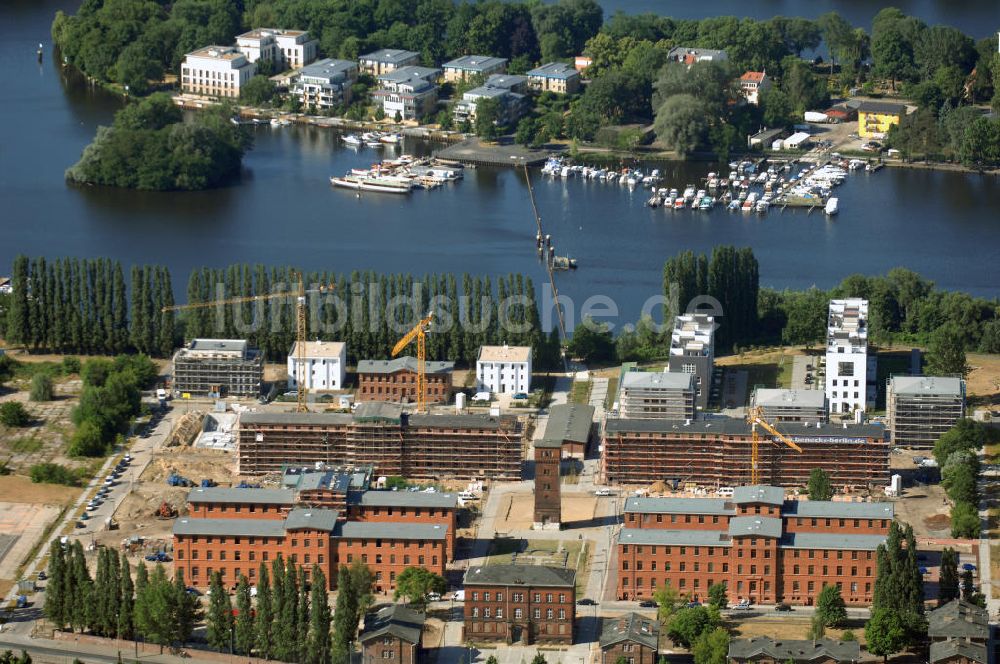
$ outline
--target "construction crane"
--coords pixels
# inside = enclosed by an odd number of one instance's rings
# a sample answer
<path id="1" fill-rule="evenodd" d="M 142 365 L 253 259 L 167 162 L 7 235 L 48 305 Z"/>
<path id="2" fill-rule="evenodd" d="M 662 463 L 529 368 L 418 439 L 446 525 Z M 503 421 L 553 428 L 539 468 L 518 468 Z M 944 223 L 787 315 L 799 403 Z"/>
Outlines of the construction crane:
<path id="1" fill-rule="evenodd" d="M 242 296 L 230 298 L 162 307 L 161 312 L 195 309 L 294 297 L 296 302 L 296 362 L 297 412 L 307 412 L 307 388 L 305 378 L 303 374 L 305 365 L 305 349 L 307 338 L 307 323 L 306 296 L 310 294 L 331 292 L 335 286 L 320 286 L 310 290 L 305 290 L 302 274 L 298 273 L 293 277 L 297 279 L 297 287 L 293 290 L 249 296 Z"/>
<path id="2" fill-rule="evenodd" d="M 751 476 L 751 485 L 758 485 L 760 480 L 759 469 L 759 445 L 760 439 L 757 428 L 759 426 L 764 429 L 787 446 L 800 453 L 804 452 L 801 448 L 764 419 L 763 409 L 758 405 L 749 409 L 747 413 L 747 422 L 752 426 Z"/>
<path id="3" fill-rule="evenodd" d="M 433 311 L 422 319 L 396 343 L 392 350 L 391 355 L 396 358 L 415 338 L 417 342 L 417 408 L 419 412 L 426 412 L 426 385 L 425 368 L 426 358 L 425 337 L 433 317 Z"/>

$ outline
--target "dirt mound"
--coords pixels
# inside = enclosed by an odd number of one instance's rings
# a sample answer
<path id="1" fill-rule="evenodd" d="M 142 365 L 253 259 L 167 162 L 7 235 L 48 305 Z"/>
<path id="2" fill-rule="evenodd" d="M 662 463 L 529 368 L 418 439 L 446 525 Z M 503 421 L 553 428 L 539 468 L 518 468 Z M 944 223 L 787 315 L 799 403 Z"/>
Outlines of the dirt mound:
<path id="1" fill-rule="evenodd" d="M 949 515 L 939 514 L 924 517 L 924 525 L 930 530 L 945 530 L 950 529 L 950 525 L 951 521 Z"/>

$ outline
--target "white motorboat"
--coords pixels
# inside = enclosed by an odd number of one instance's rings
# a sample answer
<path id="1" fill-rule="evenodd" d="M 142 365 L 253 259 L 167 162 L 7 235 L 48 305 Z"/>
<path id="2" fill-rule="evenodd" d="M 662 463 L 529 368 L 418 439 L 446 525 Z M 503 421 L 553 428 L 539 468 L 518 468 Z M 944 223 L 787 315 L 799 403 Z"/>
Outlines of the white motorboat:
<path id="1" fill-rule="evenodd" d="M 837 214 L 839 210 L 839 201 L 837 197 L 831 197 L 826 202 L 824 210 L 825 214 L 829 216 L 833 216 Z"/>
<path id="2" fill-rule="evenodd" d="M 355 134 L 349 134 L 342 137 L 343 142 L 349 145 L 355 146 L 359 146 L 363 143 L 363 139 L 359 136 Z"/>
<path id="3" fill-rule="evenodd" d="M 389 176 L 370 175 L 366 176 L 349 175 L 341 177 L 331 177 L 330 181 L 333 186 L 361 191 L 400 194 L 409 194 L 414 187 L 414 183 L 409 179 Z"/>

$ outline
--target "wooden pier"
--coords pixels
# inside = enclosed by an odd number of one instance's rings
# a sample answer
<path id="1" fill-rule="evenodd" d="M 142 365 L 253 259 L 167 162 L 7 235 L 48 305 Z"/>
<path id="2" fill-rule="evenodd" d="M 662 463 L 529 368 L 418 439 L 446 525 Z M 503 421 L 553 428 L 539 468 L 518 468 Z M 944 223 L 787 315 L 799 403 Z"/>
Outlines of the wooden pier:
<path id="1" fill-rule="evenodd" d="M 435 152 L 435 157 L 478 166 L 509 167 L 537 166 L 545 162 L 554 151 L 527 148 L 513 143 L 508 144 L 482 145 L 478 139 L 472 138 Z"/>

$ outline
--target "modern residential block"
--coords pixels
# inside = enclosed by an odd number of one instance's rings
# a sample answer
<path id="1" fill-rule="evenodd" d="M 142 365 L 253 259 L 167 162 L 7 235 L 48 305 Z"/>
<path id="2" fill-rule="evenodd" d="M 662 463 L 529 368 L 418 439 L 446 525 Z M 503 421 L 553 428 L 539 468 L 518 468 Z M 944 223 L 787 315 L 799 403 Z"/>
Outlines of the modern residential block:
<path id="1" fill-rule="evenodd" d="M 756 388 L 751 397 L 751 406 L 762 409 L 764 419 L 771 423 L 782 422 L 796 422 L 818 424 L 826 422 L 828 418 L 825 392 L 818 390 L 800 390 L 788 389 Z"/>
<path id="2" fill-rule="evenodd" d="M 417 359 L 411 356 L 404 356 L 388 360 L 360 360 L 357 367 L 358 389 L 357 395 L 359 401 L 384 401 L 404 403 L 417 402 Z M 442 361 L 426 361 L 425 366 L 426 396 L 428 403 L 444 403 L 450 400 L 454 362 Z"/>
<path id="3" fill-rule="evenodd" d="M 506 345 L 500 346 L 481 346 L 476 366 L 477 390 L 501 394 L 528 393 L 531 388 L 532 358 L 532 348 L 527 346 L 510 346 Z"/>
<path id="4" fill-rule="evenodd" d="M 276 71 L 300 68 L 316 60 L 319 41 L 310 37 L 307 31 L 269 28 L 259 28 L 236 36 L 238 50 L 246 54 L 249 62 L 268 61 L 273 63 Z"/>
<path id="5" fill-rule="evenodd" d="M 490 76 L 484 84 L 464 92 L 462 99 L 455 104 L 453 111 L 455 119 L 460 122 L 466 120 L 475 121 L 478 102 L 483 99 L 492 99 L 497 102 L 499 113 L 497 124 L 502 125 L 511 125 L 522 116 L 526 108 L 526 100 L 523 91 L 527 84 L 527 77 L 495 74 Z"/>
<path id="6" fill-rule="evenodd" d="M 954 426 L 965 414 L 966 383 L 961 377 L 893 376 L 887 382 L 886 402 L 888 426 L 893 444 L 899 447 L 930 449 L 944 433 Z"/>
<path id="7" fill-rule="evenodd" d="M 359 56 L 359 66 L 362 73 L 376 77 L 406 66 L 417 65 L 420 61 L 420 53 L 399 49 L 381 49 L 374 52 Z"/>
<path id="8" fill-rule="evenodd" d="M 727 585 L 730 601 L 769 604 L 780 602 L 811 606 L 825 585 L 838 585 L 848 606 L 870 605 L 876 573 L 875 550 L 884 541 L 894 515 L 892 504 L 786 500 L 783 488 L 760 485 L 737 487 L 731 498 L 629 498 L 626 503 L 624 526 L 618 536 L 618 599 L 650 598 L 658 586 L 667 584 L 695 600 L 706 598 L 709 586 L 719 583 Z"/>
<path id="9" fill-rule="evenodd" d="M 465 592 L 463 637 L 466 642 L 499 642 L 509 644 L 525 644 L 544 643 L 568 645 L 573 643 L 575 608 L 575 570 L 544 566 L 498 564 L 472 567 L 466 572 L 463 585 Z"/>
<path id="10" fill-rule="evenodd" d="M 187 54 L 182 62 L 180 83 L 182 92 L 220 98 L 239 98 L 241 88 L 256 74 L 256 66 L 246 55 L 234 47 L 212 45 L 199 49 Z"/>
<path id="11" fill-rule="evenodd" d="M 530 88 L 539 92 L 551 92 L 561 94 L 575 93 L 580 88 L 580 72 L 574 67 L 565 63 L 551 62 L 542 65 L 527 72 L 528 84 Z"/>
<path id="12" fill-rule="evenodd" d="M 826 366 L 826 396 L 831 414 L 847 414 L 855 411 L 864 412 L 868 404 L 874 402 L 875 396 L 874 378 L 875 374 L 874 357 L 868 356 L 868 301 L 858 298 L 830 300 L 827 329 Z"/>
<path id="13" fill-rule="evenodd" d="M 685 64 L 689 66 L 696 63 L 700 62 L 723 61 L 729 59 L 726 51 L 722 50 L 708 49 L 682 46 L 678 46 L 673 48 L 669 51 L 667 56 L 668 62 L 676 62 Z"/>
<path id="14" fill-rule="evenodd" d="M 263 375 L 263 356 L 258 350 L 250 348 L 246 340 L 207 339 L 194 339 L 185 347 L 178 350 L 173 357 L 173 388 L 176 392 L 217 397 L 229 395 L 236 396 L 256 396 L 260 394 Z"/>
<path id="15" fill-rule="evenodd" d="M 622 377 L 619 395 L 619 413 L 621 417 L 639 419 L 692 420 L 695 416 L 695 375 L 690 373 L 668 372 L 626 371 Z"/>
<path id="16" fill-rule="evenodd" d="M 312 106 L 322 109 L 345 105 L 351 103 L 351 87 L 358 77 L 358 65 L 352 61 L 331 59 L 327 58 L 301 68 L 298 76 L 291 89 L 291 93 L 297 96 L 305 108 Z"/>
<path id="17" fill-rule="evenodd" d="M 327 391 L 343 389 L 346 372 L 345 366 L 347 361 L 346 344 L 342 342 L 318 341 L 304 342 L 303 359 L 299 367 L 299 341 L 294 344 L 287 358 L 287 381 L 290 389 L 298 389 L 300 375 L 306 388 L 312 391 Z"/>
<path id="18" fill-rule="evenodd" d="M 462 82 L 475 75 L 489 76 L 491 74 L 503 73 L 506 69 L 507 59 L 480 55 L 466 55 L 447 62 L 442 65 L 444 72 L 444 80 L 448 82 Z"/>
<path id="19" fill-rule="evenodd" d="M 694 375 L 695 405 L 699 411 L 708 406 L 712 375 L 714 367 L 714 343 L 715 320 L 713 316 L 702 314 L 686 314 L 676 316 L 671 336 L 670 354 L 668 367 L 670 372 Z"/>
<path id="20" fill-rule="evenodd" d="M 436 80 L 440 74 L 440 70 L 426 67 L 403 66 L 378 75 L 379 89 L 373 91 L 372 98 L 383 105 L 383 111 L 387 117 L 403 120 L 417 120 L 432 112 L 436 108 L 438 89 Z"/>

